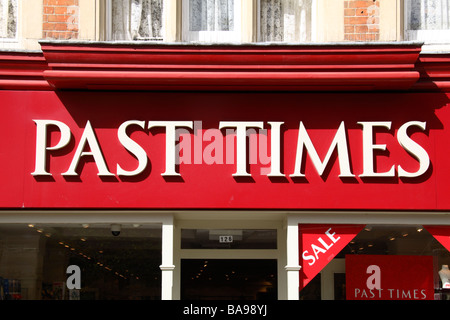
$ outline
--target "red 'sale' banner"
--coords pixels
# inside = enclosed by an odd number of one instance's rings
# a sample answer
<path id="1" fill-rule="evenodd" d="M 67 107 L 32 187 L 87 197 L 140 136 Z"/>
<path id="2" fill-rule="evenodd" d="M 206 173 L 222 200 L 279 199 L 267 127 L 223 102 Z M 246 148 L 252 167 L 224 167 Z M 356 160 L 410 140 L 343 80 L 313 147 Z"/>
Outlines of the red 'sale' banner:
<path id="1" fill-rule="evenodd" d="M 361 231 L 364 225 L 339 225 L 306 224 L 304 225 L 299 225 L 299 246 L 300 254 L 299 263 L 301 267 L 300 274 L 300 290 L 302 290 L 346 245 Z"/>
<path id="2" fill-rule="evenodd" d="M 432 234 L 434 238 L 440 242 L 449 252 L 450 250 L 450 226 L 424 226 L 427 231 Z"/>
<path id="3" fill-rule="evenodd" d="M 370 255 L 346 255 L 346 300 L 434 300 L 433 272 L 433 260 L 432 256 Z"/>

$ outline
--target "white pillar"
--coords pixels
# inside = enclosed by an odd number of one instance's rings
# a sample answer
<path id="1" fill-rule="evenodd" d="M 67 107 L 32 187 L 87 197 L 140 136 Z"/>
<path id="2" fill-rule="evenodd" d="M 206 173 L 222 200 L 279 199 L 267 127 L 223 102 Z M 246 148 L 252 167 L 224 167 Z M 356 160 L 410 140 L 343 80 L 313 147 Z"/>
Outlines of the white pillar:
<path id="1" fill-rule="evenodd" d="M 173 228 L 174 230 L 173 222 L 173 218 L 172 216 L 163 222 L 162 229 L 162 263 L 160 267 L 162 272 L 161 295 L 161 300 L 172 300 L 173 296 L 173 271 L 175 267 L 173 263 Z"/>
<path id="2" fill-rule="evenodd" d="M 287 224 L 287 264 L 285 268 L 287 275 L 287 300 L 299 300 L 299 270 L 302 268 L 299 264 L 299 251 L 298 240 L 299 242 L 298 234 L 298 222 L 294 219 L 292 217 L 288 217 Z"/>

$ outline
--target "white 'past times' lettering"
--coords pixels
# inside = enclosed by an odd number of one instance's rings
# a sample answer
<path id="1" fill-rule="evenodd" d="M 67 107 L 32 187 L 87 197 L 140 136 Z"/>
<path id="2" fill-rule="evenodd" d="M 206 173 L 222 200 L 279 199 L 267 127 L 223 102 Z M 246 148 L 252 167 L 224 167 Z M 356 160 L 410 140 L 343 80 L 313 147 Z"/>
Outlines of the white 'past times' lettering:
<path id="1" fill-rule="evenodd" d="M 80 175 L 78 164 L 83 157 L 92 157 L 97 167 L 99 176 L 136 176 L 142 173 L 148 165 L 148 160 L 146 150 L 127 134 L 127 128 L 132 127 L 136 130 L 151 130 L 157 127 L 165 131 L 165 170 L 159 174 L 163 176 L 181 176 L 177 169 L 179 164 L 191 164 L 194 158 L 193 164 L 219 165 L 224 163 L 235 165 L 234 177 L 247 177 L 252 175 L 248 170 L 248 164 L 260 163 L 267 166 L 261 168 L 261 174 L 270 177 L 304 177 L 304 152 L 308 154 L 319 176 L 323 175 L 329 163 L 333 153 L 337 152 L 340 173 L 338 177 L 356 177 L 352 169 L 345 122 L 341 122 L 323 160 L 319 155 L 304 123 L 299 121 L 297 141 L 293 173 L 282 173 L 282 138 L 281 129 L 285 123 L 274 121 L 221 121 L 218 128 L 203 130 L 201 121 L 150 121 L 130 120 L 121 124 L 117 130 L 117 139 L 120 145 L 136 158 L 137 164 L 133 170 L 125 170 L 123 164 L 117 163 L 114 171 L 108 168 L 106 159 L 91 123 L 87 121 L 81 137 L 75 144 L 75 151 L 72 156 L 70 164 L 65 172 L 58 173 L 64 176 L 76 176 Z M 419 168 L 413 172 L 405 170 L 401 163 L 392 165 L 388 171 L 376 172 L 375 150 L 387 150 L 386 144 L 375 144 L 375 130 L 380 127 L 389 130 L 393 124 L 389 121 L 381 122 L 357 122 L 361 129 L 363 154 L 362 158 L 363 170 L 359 173 L 359 177 L 392 177 L 396 174 L 400 177 L 416 178 L 425 174 L 430 166 L 430 159 L 426 150 L 408 135 L 408 129 L 414 127 L 424 131 L 426 127 L 426 122 L 414 121 L 407 122 L 400 126 L 396 135 L 397 143 L 419 163 Z M 67 148 L 73 138 L 70 127 L 62 121 L 54 120 L 33 120 L 36 125 L 36 139 L 35 170 L 31 174 L 35 176 L 50 176 L 57 173 L 48 170 L 50 158 L 49 153 Z M 60 131 L 59 141 L 48 143 L 50 129 Z M 270 131 L 270 140 L 267 136 Z"/>

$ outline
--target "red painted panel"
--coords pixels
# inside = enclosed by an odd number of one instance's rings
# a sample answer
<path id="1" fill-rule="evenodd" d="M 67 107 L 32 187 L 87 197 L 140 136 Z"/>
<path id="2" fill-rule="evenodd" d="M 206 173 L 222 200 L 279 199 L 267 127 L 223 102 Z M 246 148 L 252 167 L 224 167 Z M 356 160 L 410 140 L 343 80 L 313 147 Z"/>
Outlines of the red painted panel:
<path id="1" fill-rule="evenodd" d="M 450 118 L 447 95 L 436 93 L 215 93 L 84 92 L 0 91 L 1 121 L 1 161 L 0 206 L 15 208 L 188 208 L 297 209 L 380 209 L 403 210 L 450 210 L 448 154 Z M 235 163 L 228 164 L 184 163 L 179 165 L 180 178 L 169 178 L 161 176 L 165 169 L 165 135 L 163 129 L 136 130 L 130 135 L 147 153 L 149 164 L 144 173 L 136 177 L 122 178 L 115 175 L 118 164 L 125 169 L 132 170 L 137 166 L 137 160 L 118 142 L 117 129 L 122 123 L 129 120 L 155 121 L 201 121 L 203 135 L 209 129 L 218 129 L 220 121 L 263 121 L 265 129 L 270 121 L 284 121 L 282 133 L 282 170 L 287 176 L 271 180 L 266 174 L 270 164 L 260 163 L 249 165 L 250 178 L 238 179 L 232 176 L 236 169 Z M 416 171 L 419 163 L 398 144 L 396 133 L 399 127 L 409 121 L 426 121 L 427 130 L 413 130 L 408 134 L 427 151 L 431 161 L 430 169 L 419 178 L 409 179 L 395 177 L 366 179 L 359 176 L 363 173 L 362 154 L 362 131 L 358 121 L 392 121 L 391 130 L 377 128 L 374 143 L 387 145 L 387 151 L 376 156 L 376 170 L 381 173 L 398 164 L 408 171 Z M 302 121 L 319 155 L 323 159 L 341 122 L 345 123 L 352 172 L 355 178 L 339 178 L 339 162 L 336 156 L 332 157 L 323 175 L 319 176 L 308 156 L 305 161 L 305 179 L 295 179 L 289 176 L 294 169 L 300 120 Z M 69 126 L 72 133 L 72 142 L 60 150 L 51 152 L 49 167 L 50 177 L 34 177 L 36 138 L 36 119 L 58 120 Z M 78 177 L 65 177 L 60 174 L 68 170 L 87 121 L 92 125 L 109 169 L 113 176 L 105 178 L 97 175 L 97 167 L 90 157 L 80 160 Z M 55 145 L 59 139 L 58 132 L 53 132 L 49 145 Z M 213 143 L 204 137 L 203 152 Z M 194 162 L 194 138 L 191 134 L 192 150 L 192 162 Z"/>

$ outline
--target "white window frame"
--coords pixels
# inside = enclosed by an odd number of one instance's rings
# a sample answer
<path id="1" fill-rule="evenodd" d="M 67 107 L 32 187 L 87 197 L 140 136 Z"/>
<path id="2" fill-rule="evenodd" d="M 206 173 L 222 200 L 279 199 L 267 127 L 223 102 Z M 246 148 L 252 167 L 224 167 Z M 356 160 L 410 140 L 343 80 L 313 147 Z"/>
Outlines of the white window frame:
<path id="1" fill-rule="evenodd" d="M 450 49 L 450 29 L 446 30 L 414 30 L 408 29 L 409 25 L 410 1 L 404 1 L 404 40 L 413 41 L 417 41 L 424 42 L 425 45 L 447 45 Z"/>
<path id="2" fill-rule="evenodd" d="M 105 17 L 106 33 L 105 31 L 106 36 L 106 40 L 111 40 L 112 38 L 112 1 L 110 0 L 106 0 L 105 7 Z"/>
<path id="3" fill-rule="evenodd" d="M 182 37 L 183 41 L 188 42 L 195 42 L 218 43 L 218 42 L 225 43 L 237 43 L 241 42 L 241 37 L 242 13 L 241 9 L 242 5 L 241 0 L 234 0 L 234 31 L 189 31 L 189 0 L 182 0 Z"/>

